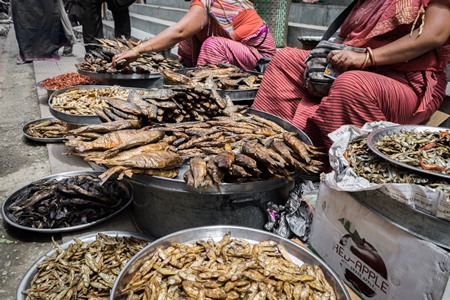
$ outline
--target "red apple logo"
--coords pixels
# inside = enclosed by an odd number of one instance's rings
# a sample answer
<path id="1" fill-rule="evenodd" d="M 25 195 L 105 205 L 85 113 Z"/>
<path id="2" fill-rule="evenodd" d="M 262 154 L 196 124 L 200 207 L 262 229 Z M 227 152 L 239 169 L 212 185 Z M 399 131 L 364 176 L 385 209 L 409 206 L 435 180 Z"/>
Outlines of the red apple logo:
<path id="1" fill-rule="evenodd" d="M 343 218 L 339 219 L 348 233 L 342 237 L 338 244 L 342 245 L 348 252 L 348 250 L 373 270 L 378 273 L 378 275 L 370 274 L 367 276 L 372 279 L 379 275 L 386 280 L 387 280 L 387 269 L 383 260 L 374 246 L 369 243 L 363 238 L 361 238 L 356 230 L 352 230 L 352 226 L 351 222 Z M 359 276 L 346 267 L 344 274 L 346 280 L 353 285 L 356 290 L 368 297 L 372 297 L 376 295 L 376 291 L 374 289 L 361 279 L 361 275 Z"/>

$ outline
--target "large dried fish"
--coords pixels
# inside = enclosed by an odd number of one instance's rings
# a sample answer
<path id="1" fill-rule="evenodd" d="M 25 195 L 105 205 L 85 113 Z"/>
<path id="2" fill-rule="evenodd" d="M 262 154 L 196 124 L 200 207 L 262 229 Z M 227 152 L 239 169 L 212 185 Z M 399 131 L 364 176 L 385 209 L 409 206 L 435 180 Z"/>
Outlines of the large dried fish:
<path id="1" fill-rule="evenodd" d="M 102 133 L 120 130 L 127 129 L 136 129 L 140 128 L 140 122 L 137 120 L 119 120 L 117 121 L 113 121 L 100 124 L 96 124 L 83 126 L 76 129 L 70 130 L 69 133 L 76 136 L 82 133 L 91 132 Z"/>

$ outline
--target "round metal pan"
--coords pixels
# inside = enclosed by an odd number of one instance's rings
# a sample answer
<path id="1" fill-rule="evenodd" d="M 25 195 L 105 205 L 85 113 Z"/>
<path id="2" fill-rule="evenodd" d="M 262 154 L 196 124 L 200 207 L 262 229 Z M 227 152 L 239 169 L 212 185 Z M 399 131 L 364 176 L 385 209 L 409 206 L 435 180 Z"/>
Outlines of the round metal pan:
<path id="1" fill-rule="evenodd" d="M 258 87 L 254 89 L 242 90 L 229 90 L 217 89 L 217 91 L 221 97 L 225 97 L 226 96 L 230 97 L 231 100 L 237 104 L 241 104 L 237 102 L 245 102 L 243 101 L 249 102 L 254 100 L 258 91 Z M 183 68 L 185 69 L 175 70 L 174 72 L 182 74 L 186 74 L 189 70 L 195 70 L 198 68 Z M 165 82 L 165 86 L 166 84 L 169 89 L 171 85 L 175 85 L 176 84 L 167 79 L 166 78 Z M 253 75 L 261 75 L 263 74 L 258 72 L 252 71 L 244 71 L 246 72 Z"/>
<path id="2" fill-rule="evenodd" d="M 56 249 L 53 249 L 48 252 L 42 256 L 31 266 L 23 277 L 18 286 L 16 294 L 16 300 L 26 300 L 26 295 L 21 292 L 29 288 L 34 277 L 37 273 L 37 266 L 41 263 L 48 257 L 55 253 Z M 121 231 L 104 231 L 106 232 L 100 232 L 109 236 L 126 237 L 130 237 L 132 236 L 145 241 L 151 242 L 152 240 L 149 236 L 139 233 L 135 232 Z M 78 237 L 77 237 L 81 242 L 86 243 L 91 243 L 95 241 L 98 234 L 96 231 L 96 233 L 92 233 Z M 68 249 L 70 245 L 75 243 L 75 240 L 70 240 L 60 245 L 60 247 L 64 249 Z"/>
<path id="3" fill-rule="evenodd" d="M 56 91 L 55 89 L 50 89 L 46 88 L 43 86 L 42 85 L 42 81 L 38 81 L 36 85 L 41 88 L 47 90 L 47 96 L 50 97 L 52 93 Z"/>
<path id="4" fill-rule="evenodd" d="M 50 97 L 48 101 L 49 109 L 52 115 L 57 118 L 70 124 L 83 125 L 101 124 L 102 122 L 100 118 L 96 115 L 78 115 L 68 114 L 57 110 L 53 108 L 52 103 L 53 97 L 55 97 L 66 92 L 67 91 L 74 88 L 77 88 L 81 90 L 92 89 L 96 89 L 109 88 L 113 86 L 107 85 L 83 85 L 81 86 L 75 86 L 69 87 L 55 91 Z M 134 87 L 132 88 L 122 87 L 123 89 L 130 90 L 139 90 L 143 88 L 138 88 Z"/>
<path id="5" fill-rule="evenodd" d="M 127 189 L 128 189 L 130 196 L 125 205 L 118 210 L 111 214 L 107 216 L 89 223 L 85 224 L 67 227 L 59 228 L 33 228 L 20 225 L 16 223 L 9 217 L 7 213 L 7 209 L 12 203 L 15 196 L 22 192 L 28 185 L 40 180 L 46 179 L 50 180 L 55 179 L 59 180 L 60 179 L 78 175 L 99 175 L 103 172 L 93 171 L 76 171 L 74 172 L 60 173 L 41 178 L 37 180 L 33 181 L 19 189 L 14 192 L 5 198 L 2 204 L 1 211 L 2 218 L 9 224 L 14 227 L 24 230 L 42 233 L 50 233 L 69 232 L 83 229 L 91 227 L 110 219 L 117 215 L 127 208 L 131 204 L 133 200 L 133 192 L 132 185 L 126 180 L 122 181 Z"/>
<path id="6" fill-rule="evenodd" d="M 48 121 L 57 120 L 56 118 L 50 117 L 48 118 L 43 118 L 35 120 L 32 121 L 25 124 L 22 128 L 22 133 L 26 138 L 39 142 L 52 143 L 63 142 L 67 139 L 65 137 L 57 138 L 41 138 L 32 136 L 26 133 L 28 127 L 36 123 L 44 121 Z"/>
<path id="7" fill-rule="evenodd" d="M 418 172 L 447 179 L 450 179 L 450 174 L 447 174 L 425 170 L 421 168 L 404 163 L 398 161 L 391 158 L 387 155 L 382 152 L 377 148 L 376 143 L 380 140 L 385 136 L 391 135 L 399 132 L 402 130 L 421 132 L 427 131 L 434 132 L 438 132 L 449 131 L 449 128 L 436 127 L 421 125 L 400 125 L 382 128 L 381 128 L 370 133 L 367 139 L 367 144 L 370 149 L 376 154 L 390 162 L 396 165 Z"/>
<path id="8" fill-rule="evenodd" d="M 259 192 L 276 189 L 278 187 L 286 186 L 290 180 L 283 178 L 279 178 L 267 181 L 244 182 L 239 184 L 229 183 L 225 183 L 220 186 L 220 191 L 213 187 L 196 188 L 186 184 L 183 178 L 183 174 L 190 167 L 186 164 L 184 164 L 179 167 L 179 175 L 173 179 L 159 176 L 134 175 L 129 180 L 133 182 L 137 182 L 144 185 L 153 186 L 164 189 L 189 193 L 214 194 L 246 194 L 251 193 L 254 191 L 259 191 Z M 300 140 L 310 145 L 313 144 L 306 134 L 292 124 L 274 115 L 259 110 L 248 108 L 247 113 L 254 114 L 274 122 L 289 132 L 296 132 Z M 96 165 L 93 168 L 100 171 L 106 171 L 106 168 Z"/>
<path id="9" fill-rule="evenodd" d="M 116 296 L 127 284 L 132 277 L 135 271 L 139 269 L 151 256 L 158 248 L 167 247 L 172 243 L 179 243 L 188 244 L 195 243 L 198 239 L 207 240 L 211 238 L 217 241 L 221 240 L 226 233 L 230 231 L 232 238 L 241 238 L 253 243 L 269 240 L 273 241 L 283 246 L 287 251 L 294 262 L 299 265 L 305 263 L 319 266 L 322 270 L 326 279 L 334 290 L 338 300 L 351 299 L 343 283 L 338 277 L 336 273 L 316 255 L 299 245 L 289 240 L 265 231 L 238 226 L 206 226 L 182 230 L 158 239 L 143 249 L 130 260 L 121 271 L 116 280 L 111 293 L 110 300 L 121 300 L 126 298 Z"/>
<path id="10" fill-rule="evenodd" d="M 450 222 L 448 221 L 417 210 L 403 203 L 394 200 L 377 190 L 370 191 L 352 192 L 351 195 L 359 202 L 373 212 L 392 224 L 406 231 L 415 236 L 444 248 L 450 250 Z"/>
<path id="11" fill-rule="evenodd" d="M 98 78 L 107 79 L 124 80 L 145 79 L 152 79 L 164 77 L 159 72 L 155 73 L 132 73 L 128 74 L 118 73 L 103 73 L 93 72 L 77 69 L 78 73 L 91 77 Z"/>

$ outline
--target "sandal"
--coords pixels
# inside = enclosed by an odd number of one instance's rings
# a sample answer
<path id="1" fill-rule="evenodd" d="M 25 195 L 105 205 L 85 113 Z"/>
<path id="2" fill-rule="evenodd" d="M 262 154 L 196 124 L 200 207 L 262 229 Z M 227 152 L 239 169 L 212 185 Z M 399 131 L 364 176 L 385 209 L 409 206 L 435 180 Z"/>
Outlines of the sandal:
<path id="1" fill-rule="evenodd" d="M 32 63 L 32 61 L 27 61 L 22 59 L 22 58 L 18 58 L 20 59 L 17 59 L 16 64 L 19 65 L 23 64 Z"/>

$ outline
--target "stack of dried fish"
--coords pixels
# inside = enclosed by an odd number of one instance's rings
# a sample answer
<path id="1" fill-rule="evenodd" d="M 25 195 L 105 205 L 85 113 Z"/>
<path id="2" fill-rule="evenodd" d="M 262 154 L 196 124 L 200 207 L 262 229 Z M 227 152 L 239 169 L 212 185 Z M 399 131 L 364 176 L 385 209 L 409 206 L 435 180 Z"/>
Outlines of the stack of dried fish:
<path id="1" fill-rule="evenodd" d="M 114 122 L 87 126 L 71 131 L 72 136 L 66 143 L 72 150 L 71 154 L 84 157 L 86 161 L 93 161 L 110 166 L 115 166 L 100 176 L 103 184 L 109 176 L 120 170 L 126 174 L 130 175 L 136 173 L 151 175 L 155 175 L 173 178 L 178 175 L 178 170 L 174 169 L 181 163 L 182 159 L 178 154 L 167 151 L 168 144 L 164 131 L 158 130 L 152 130 L 148 128 L 134 129 L 126 129 L 135 127 L 134 121 L 122 120 Z M 83 140 L 90 133 L 99 134 L 99 137 L 90 141 Z M 78 136 L 84 137 L 79 140 Z M 104 135 L 100 133 L 107 131 Z"/>
<path id="2" fill-rule="evenodd" d="M 114 86 L 105 88 L 73 88 L 52 97 L 51 102 L 52 108 L 63 113 L 75 115 L 96 115 L 104 122 L 123 120 L 138 120 L 142 126 L 156 122 L 166 122 L 203 121 L 208 120 L 217 115 L 228 114 L 247 107 L 235 105 L 229 98 L 222 98 L 215 89 L 207 90 L 200 87 L 188 86 L 174 86 L 170 89 L 130 89 Z"/>
<path id="3" fill-rule="evenodd" d="M 233 65 L 221 63 L 216 64 L 209 64 L 193 69 L 189 70 L 183 74 L 180 70 L 179 72 L 165 69 L 160 72 L 169 80 L 177 84 L 185 84 L 207 88 L 211 88 L 215 87 L 219 89 L 228 90 L 239 90 L 258 89 L 264 75 L 256 73 L 252 73 L 243 70 Z"/>
<path id="4" fill-rule="evenodd" d="M 420 168 L 427 171 L 435 172 L 445 174 L 450 174 L 450 138 L 449 131 L 433 131 L 429 130 L 421 131 L 401 129 L 399 132 L 384 136 L 376 142 L 376 146 L 379 151 L 385 154 L 394 160 Z"/>
<path id="5" fill-rule="evenodd" d="M 450 184 L 445 180 L 437 177 L 423 176 L 423 174 L 391 164 L 386 160 L 372 152 L 367 144 L 367 138 L 359 138 L 350 142 L 345 153 L 346 158 L 356 174 L 366 179 L 371 182 L 379 184 L 393 183 L 410 184 L 418 184 L 433 189 L 441 189 L 447 197 L 450 197 Z"/>
<path id="6" fill-rule="evenodd" d="M 193 244 L 172 243 L 169 247 L 156 250 L 139 269 L 131 273 L 122 290 L 117 291 L 116 295 L 122 299 L 165 299 L 331 299 L 336 299 L 336 295 L 332 287 L 327 281 L 321 268 L 315 265 L 304 264 L 300 266 L 293 262 L 287 251 L 281 245 L 271 241 L 263 241 L 253 245 L 245 239 L 232 239 L 230 231 L 220 241 L 208 240 L 199 240 Z"/>
<path id="7" fill-rule="evenodd" d="M 21 293 L 26 295 L 26 300 L 71 299 L 109 299 L 110 294 L 115 281 L 118 275 L 128 261 L 137 253 L 145 247 L 148 243 L 132 236 L 128 237 L 109 236 L 99 232 L 94 242 L 84 242 L 77 238 L 74 238 L 74 243 L 70 244 L 66 250 L 54 242 L 55 251 L 51 256 L 47 256 L 37 267 L 37 272 L 32 279 L 29 287 Z"/>
<path id="8" fill-rule="evenodd" d="M 127 187 L 118 181 L 108 181 L 102 187 L 100 184 L 100 179 L 93 175 L 76 175 L 67 177 L 60 179 L 47 179 L 39 180 L 28 185 L 12 198 L 11 203 L 6 209 L 8 218 L 15 223 L 22 226 L 33 228 L 61 228 L 75 226 L 89 223 L 98 220 L 107 216 L 122 208 L 130 200 L 131 194 Z"/>
<path id="9" fill-rule="evenodd" d="M 158 73 L 162 69 L 176 70 L 184 67 L 181 64 L 175 60 L 167 58 L 160 54 L 154 52 L 148 53 L 144 53 L 134 62 L 127 64 L 125 60 L 118 61 L 115 68 L 112 64 L 112 57 L 117 54 L 130 49 L 139 45 L 141 42 L 135 42 L 131 40 L 127 40 L 122 38 L 117 38 L 115 39 L 97 39 L 99 43 L 97 44 L 85 44 L 89 49 L 85 55 L 85 59 L 82 63 L 77 65 L 77 69 L 80 70 L 99 73 L 113 73 L 111 74 L 122 73 L 128 74 L 137 73 Z"/>
<path id="10" fill-rule="evenodd" d="M 68 124 L 64 122 L 57 119 L 51 120 L 43 120 L 36 122 L 32 123 L 25 128 L 25 133 L 31 137 L 40 138 L 63 138 L 67 134 L 68 128 Z"/>
<path id="11" fill-rule="evenodd" d="M 163 176 L 173 178 L 178 175 L 175 168 L 182 159 L 191 167 L 183 175 L 186 182 L 195 187 L 219 186 L 224 182 L 239 183 L 247 181 L 266 180 L 276 178 L 286 178 L 291 179 L 295 171 L 301 170 L 307 173 L 317 173 L 323 162 L 317 159 L 328 155 L 314 146 L 306 144 L 296 137 L 294 133 L 288 132 L 274 122 L 254 114 L 235 113 L 230 116 L 217 116 L 208 121 L 154 124 L 150 129 L 123 129 L 133 124 L 129 121 L 126 125 L 124 120 L 82 127 L 72 131 L 66 143 L 72 150 L 69 154 L 81 156 L 87 161 L 111 167 L 104 174 L 104 178 L 116 172 L 121 173 L 119 177 L 130 176 L 134 173 Z M 101 134 L 96 140 L 85 141 L 88 133 Z M 110 131 L 120 126 L 120 130 L 102 134 L 106 129 L 106 125 Z M 158 138 L 145 139 L 153 135 Z M 151 157 L 153 164 L 147 162 Z"/>
<path id="12" fill-rule="evenodd" d="M 225 99 L 220 96 L 215 89 L 209 91 L 200 87 L 186 86 L 175 86 L 171 89 L 157 89 L 147 90 L 143 93 L 132 92 L 126 101 L 110 97 L 101 97 L 108 105 L 101 110 L 97 108 L 96 113 L 103 122 L 115 121 L 125 119 L 140 120 L 143 126 L 157 122 L 178 123 L 188 121 L 206 121 L 217 115 L 227 113 L 233 113 L 237 110 L 245 108 L 242 106 L 236 106 L 229 98 Z"/>

